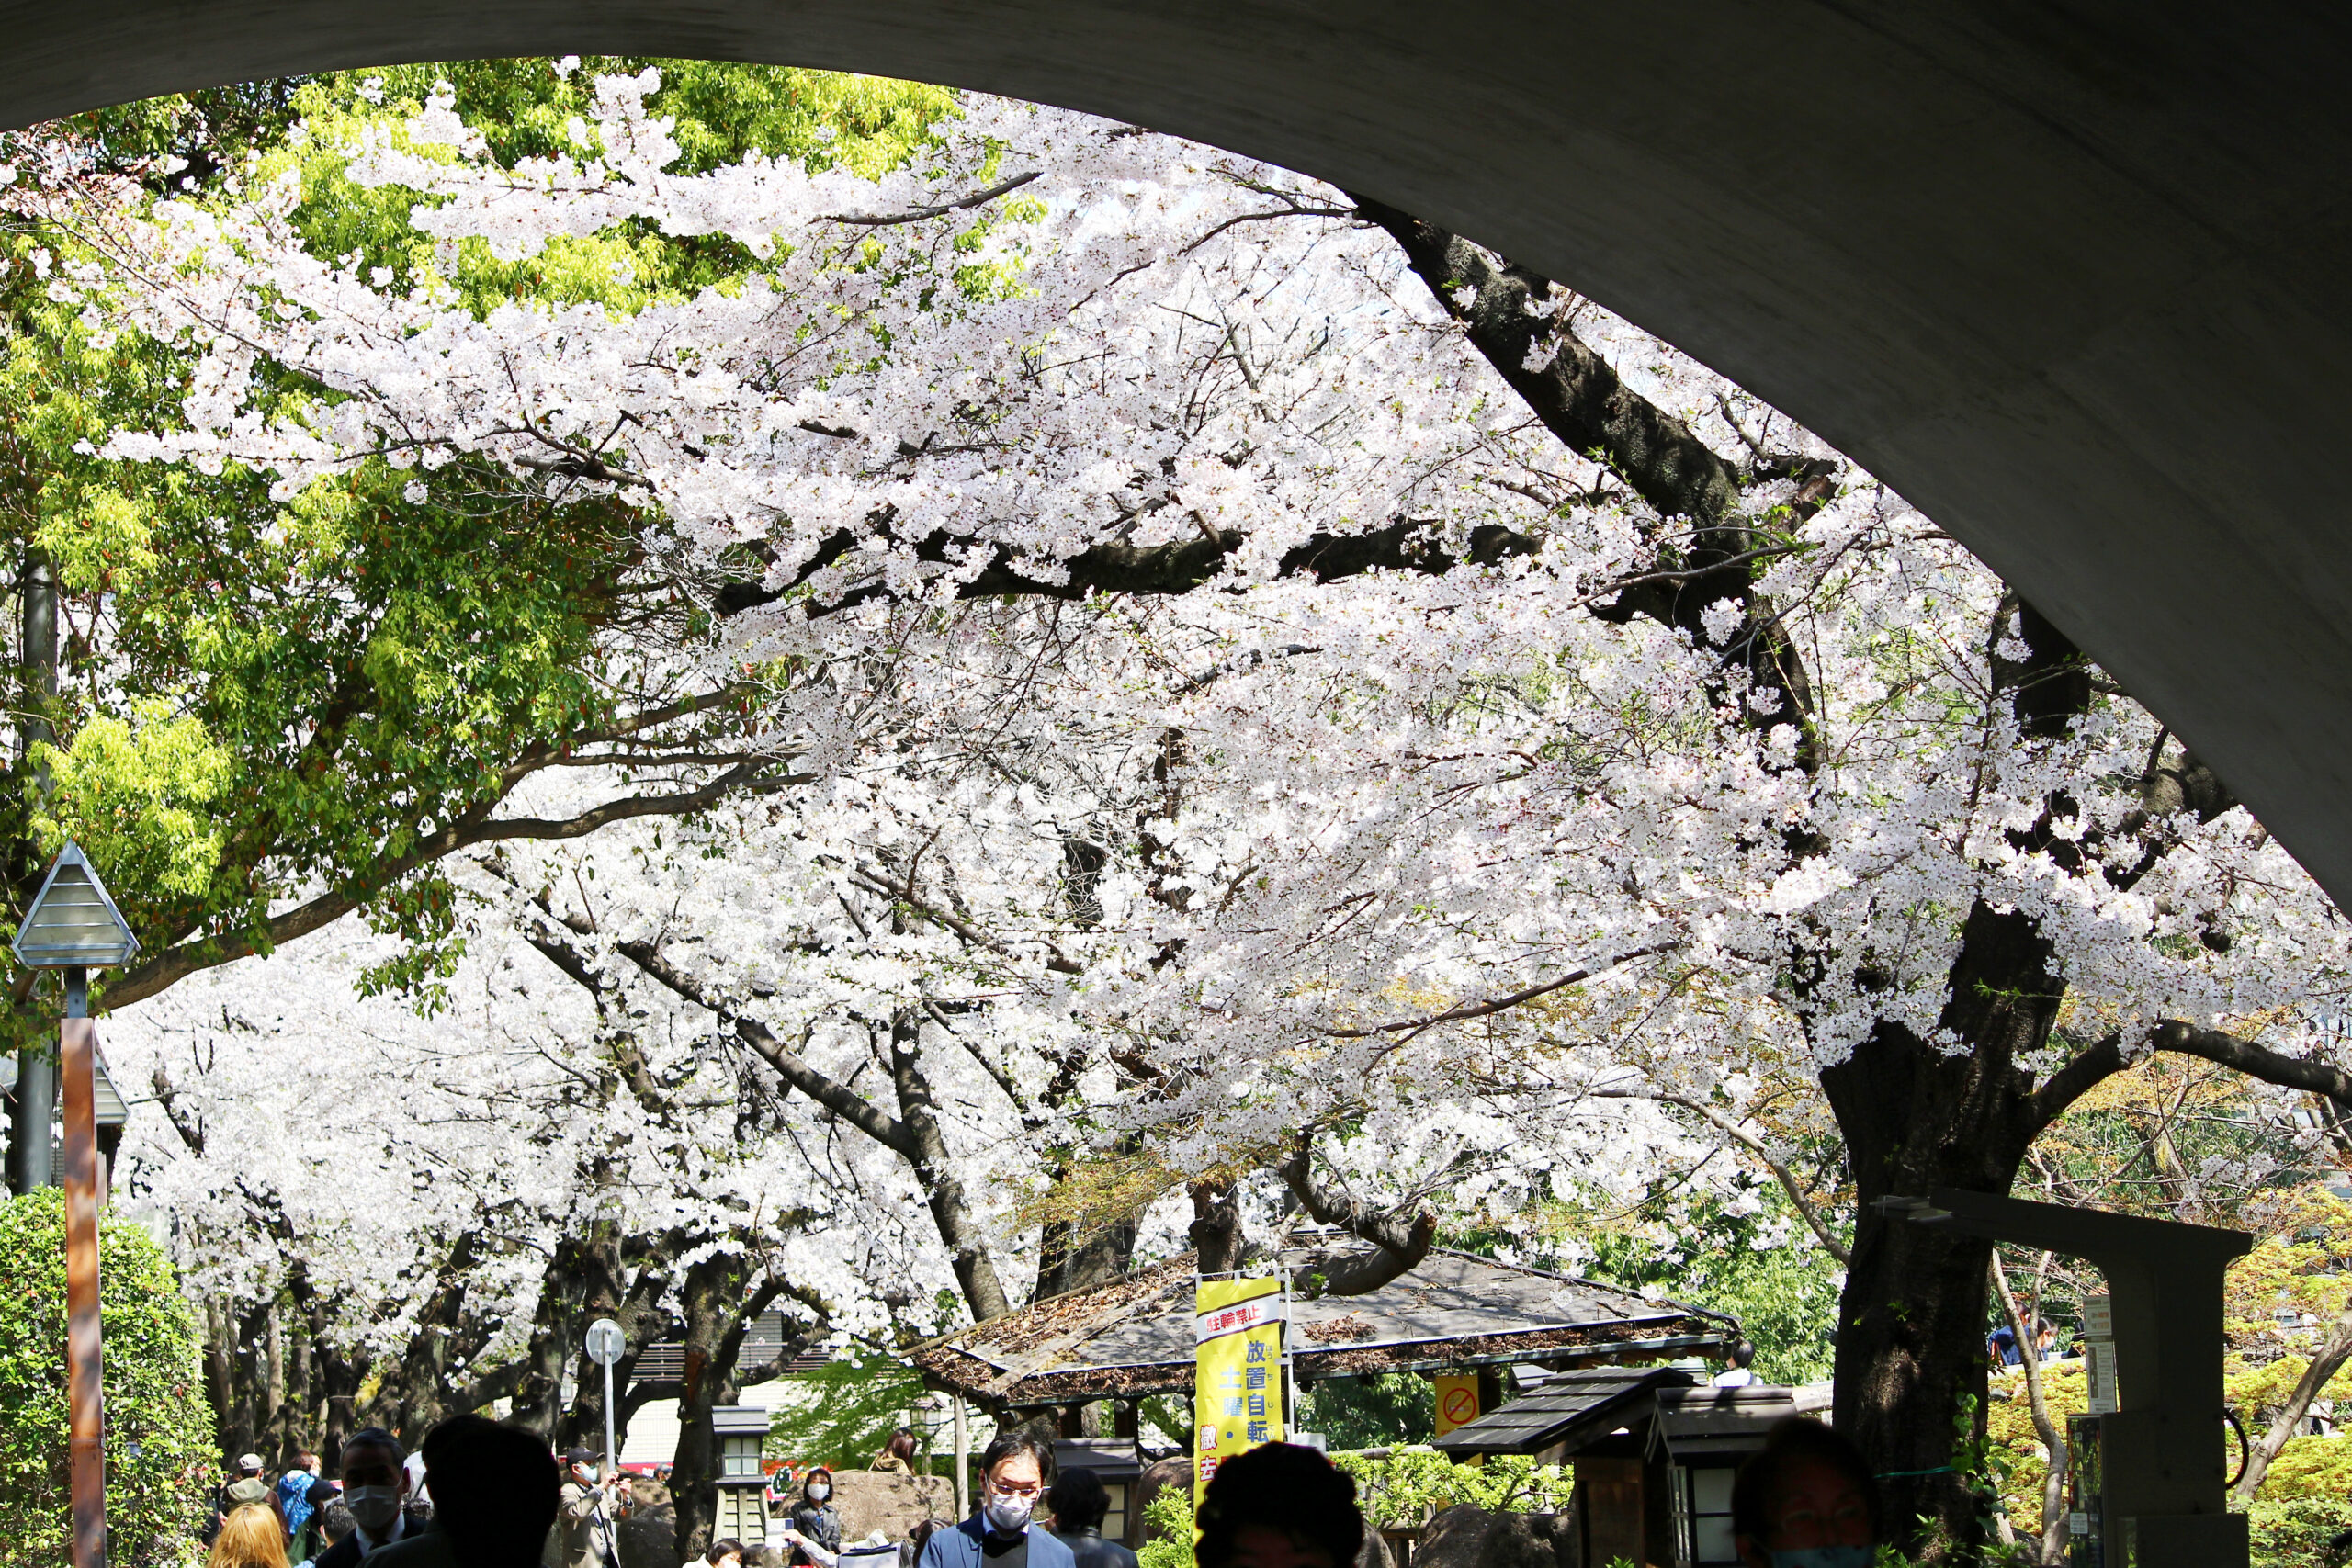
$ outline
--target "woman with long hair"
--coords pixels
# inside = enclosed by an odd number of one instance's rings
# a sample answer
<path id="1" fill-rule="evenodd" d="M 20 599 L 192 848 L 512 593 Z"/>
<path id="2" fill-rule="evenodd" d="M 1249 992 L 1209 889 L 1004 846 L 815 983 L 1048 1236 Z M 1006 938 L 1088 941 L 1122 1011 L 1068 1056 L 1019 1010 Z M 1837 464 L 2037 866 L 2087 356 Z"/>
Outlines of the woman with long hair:
<path id="1" fill-rule="evenodd" d="M 286 1537 L 276 1510 L 265 1505 L 239 1506 L 228 1515 L 211 1546 L 206 1568 L 287 1568 Z"/>

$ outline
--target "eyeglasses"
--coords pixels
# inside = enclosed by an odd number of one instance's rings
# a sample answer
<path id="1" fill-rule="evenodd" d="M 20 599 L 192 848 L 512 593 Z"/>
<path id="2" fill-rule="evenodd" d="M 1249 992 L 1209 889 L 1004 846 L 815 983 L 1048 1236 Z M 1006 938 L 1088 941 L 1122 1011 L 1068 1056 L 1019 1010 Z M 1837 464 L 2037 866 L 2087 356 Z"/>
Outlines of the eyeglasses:
<path id="1" fill-rule="evenodd" d="M 1043 1485 L 1036 1483 L 1023 1485 L 1008 1484 L 992 1480 L 988 1483 L 990 1491 L 997 1495 L 1012 1498 L 1035 1499 L 1041 1493 Z"/>

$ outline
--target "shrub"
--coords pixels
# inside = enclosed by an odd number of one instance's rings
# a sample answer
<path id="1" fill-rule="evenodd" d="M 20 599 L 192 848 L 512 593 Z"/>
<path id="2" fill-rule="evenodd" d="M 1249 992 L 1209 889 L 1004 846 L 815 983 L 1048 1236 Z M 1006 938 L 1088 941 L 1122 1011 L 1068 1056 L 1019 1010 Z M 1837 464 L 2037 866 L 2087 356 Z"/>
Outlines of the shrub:
<path id="1" fill-rule="evenodd" d="M 147 1231 L 133 1223 L 108 1220 L 101 1229 L 101 1296 L 109 1561 L 125 1568 L 180 1568 L 197 1558 L 194 1537 L 215 1482 L 211 1413 L 200 1391 L 198 1338 L 168 1259 Z M 0 1204 L 0 1258 L 6 1282 L 0 1290 L 0 1568 L 51 1568 L 69 1557 L 70 1471 L 65 1347 L 65 1267 L 62 1193 L 51 1188 Z"/>
<path id="2" fill-rule="evenodd" d="M 1523 1456 L 1489 1456 L 1483 1465 L 1459 1464 L 1430 1448 L 1418 1446 L 1393 1450 L 1386 1458 L 1344 1452 L 1332 1454 L 1333 1463 L 1357 1480 L 1359 1504 L 1370 1529 L 1418 1527 L 1435 1512 L 1461 1504 L 1493 1511 L 1555 1511 L 1566 1507 L 1574 1478 L 1559 1466 L 1538 1466 Z"/>

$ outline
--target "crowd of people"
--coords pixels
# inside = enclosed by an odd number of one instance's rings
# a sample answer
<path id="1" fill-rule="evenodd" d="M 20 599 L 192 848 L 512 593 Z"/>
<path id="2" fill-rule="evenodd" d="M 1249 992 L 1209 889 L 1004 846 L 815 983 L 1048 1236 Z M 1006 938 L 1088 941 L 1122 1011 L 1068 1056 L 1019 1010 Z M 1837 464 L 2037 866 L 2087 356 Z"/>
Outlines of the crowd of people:
<path id="1" fill-rule="evenodd" d="M 343 1445 L 339 1480 L 329 1480 L 307 1452 L 271 1486 L 258 1455 L 243 1455 L 219 1491 L 208 1529 L 212 1568 L 623 1568 L 615 1522 L 631 1505 L 628 1477 L 605 1474 L 585 1448 L 557 1456 L 531 1432 L 466 1415 L 436 1425 L 412 1456 L 390 1432 L 369 1427 Z M 1056 1471 L 1051 1445 L 1024 1429 L 1001 1433 L 983 1453 L 974 1512 L 962 1521 L 923 1520 L 900 1543 L 844 1543 L 830 1469 L 808 1470 L 781 1533 L 791 1568 L 842 1568 L 844 1559 L 896 1554 L 896 1568 L 1137 1568 L 1136 1553 L 1102 1534 L 1110 1497 L 1091 1470 Z M 1872 1472 L 1849 1443 L 1817 1420 L 1794 1416 L 1779 1423 L 1737 1474 L 1732 1499 L 1735 1541 L 1747 1568 L 1870 1568 L 1881 1534 Z M 1223 1461 L 1210 1481 L 1197 1514 L 1196 1568 L 1359 1568 L 1367 1534 L 1352 1480 L 1315 1448 L 1272 1442 Z M 692 1568 L 775 1568 L 775 1547 L 722 1538 Z"/>

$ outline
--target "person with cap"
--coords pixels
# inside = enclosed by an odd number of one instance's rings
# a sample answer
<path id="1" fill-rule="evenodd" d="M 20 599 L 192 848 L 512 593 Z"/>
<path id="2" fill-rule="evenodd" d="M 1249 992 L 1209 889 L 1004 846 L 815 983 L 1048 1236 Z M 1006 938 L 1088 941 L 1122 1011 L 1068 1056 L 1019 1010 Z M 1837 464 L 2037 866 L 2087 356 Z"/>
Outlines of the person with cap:
<path id="1" fill-rule="evenodd" d="M 603 1477 L 594 1451 L 582 1445 L 566 1450 L 555 1530 L 560 1538 L 554 1562 L 557 1568 L 617 1568 L 618 1558 L 616 1519 L 628 1514 L 634 1499 L 628 1476 Z"/>
<path id="2" fill-rule="evenodd" d="M 215 1541 L 229 1514 L 241 1506 L 267 1506 L 277 1519 L 283 1537 L 286 1516 L 263 1476 L 264 1461 L 256 1452 L 240 1455 L 232 1468 L 232 1477 L 217 1491 L 214 1508 L 199 1539 L 209 1547 Z"/>

